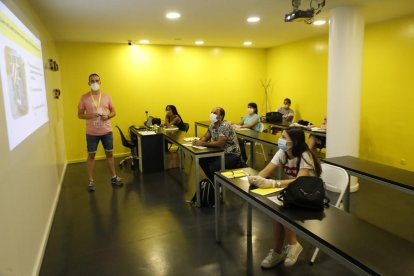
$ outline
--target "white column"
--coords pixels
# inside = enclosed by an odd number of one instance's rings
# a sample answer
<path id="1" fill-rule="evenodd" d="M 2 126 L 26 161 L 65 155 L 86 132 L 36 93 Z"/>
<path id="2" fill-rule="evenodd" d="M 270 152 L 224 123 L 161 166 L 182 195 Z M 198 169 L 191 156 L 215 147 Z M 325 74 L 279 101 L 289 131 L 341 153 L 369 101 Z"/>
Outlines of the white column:
<path id="1" fill-rule="evenodd" d="M 358 157 L 359 153 L 360 103 L 363 48 L 364 28 L 364 22 L 362 14 L 359 8 L 355 6 L 345 6 L 332 9 L 330 13 L 329 46 L 328 77 L 327 117 L 328 131 L 326 157 L 334 157 L 348 155 Z"/>

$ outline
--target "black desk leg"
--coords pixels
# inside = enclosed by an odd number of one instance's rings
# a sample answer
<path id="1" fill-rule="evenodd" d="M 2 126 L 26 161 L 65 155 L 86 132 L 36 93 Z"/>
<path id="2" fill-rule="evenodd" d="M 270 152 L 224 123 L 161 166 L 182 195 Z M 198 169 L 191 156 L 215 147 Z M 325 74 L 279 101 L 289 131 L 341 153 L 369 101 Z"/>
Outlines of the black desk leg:
<path id="1" fill-rule="evenodd" d="M 215 218 L 216 242 L 219 243 L 221 242 L 221 230 L 220 219 L 221 211 L 220 192 L 221 185 L 218 180 L 217 182 L 217 177 L 215 176 L 214 175 L 215 193 Z"/>

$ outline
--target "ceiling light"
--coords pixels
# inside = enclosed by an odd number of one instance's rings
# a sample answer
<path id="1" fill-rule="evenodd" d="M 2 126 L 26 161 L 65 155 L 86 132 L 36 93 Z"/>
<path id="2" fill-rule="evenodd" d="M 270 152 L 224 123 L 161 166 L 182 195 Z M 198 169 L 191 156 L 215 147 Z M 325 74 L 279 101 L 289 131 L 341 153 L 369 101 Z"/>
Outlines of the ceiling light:
<path id="1" fill-rule="evenodd" d="M 325 25 L 326 24 L 326 20 L 320 19 L 322 20 L 317 20 L 313 22 L 313 25 L 318 25 L 316 26 Z"/>
<path id="2" fill-rule="evenodd" d="M 246 46 L 251 46 L 253 43 L 250 41 L 246 41 L 242 44 Z"/>
<path id="3" fill-rule="evenodd" d="M 203 45 L 204 43 L 204 41 L 200 40 L 195 41 L 195 44 L 198 45 Z"/>
<path id="4" fill-rule="evenodd" d="M 143 39 L 138 42 L 141 44 L 149 44 L 150 42 L 150 41 L 146 39 Z"/>
<path id="5" fill-rule="evenodd" d="M 177 12 L 170 12 L 166 14 L 166 18 L 171 19 L 177 19 L 181 17 L 181 14 Z"/>
<path id="6" fill-rule="evenodd" d="M 247 22 L 252 23 L 256 23 L 260 21 L 261 20 L 260 17 L 254 16 L 250 17 L 248 17 L 247 20 Z"/>

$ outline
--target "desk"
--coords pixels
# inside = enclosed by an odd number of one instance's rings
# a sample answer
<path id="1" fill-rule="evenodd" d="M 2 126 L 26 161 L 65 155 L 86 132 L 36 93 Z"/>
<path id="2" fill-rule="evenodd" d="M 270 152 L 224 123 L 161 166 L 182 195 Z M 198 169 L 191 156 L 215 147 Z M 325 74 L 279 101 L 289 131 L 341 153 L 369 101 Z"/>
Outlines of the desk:
<path id="1" fill-rule="evenodd" d="M 278 147 L 278 143 L 275 135 L 269 133 L 265 133 L 256 131 L 249 129 L 238 129 L 240 130 L 235 129 L 236 133 L 239 138 L 242 138 L 251 142 L 250 151 L 251 165 L 252 167 L 256 167 L 255 147 L 255 143 L 257 142 L 263 144 L 265 144 L 271 147 Z"/>
<path id="2" fill-rule="evenodd" d="M 139 169 L 141 173 L 147 173 L 163 171 L 164 167 L 164 157 L 163 153 L 164 149 L 162 134 L 144 135 L 138 130 L 134 128 L 131 128 L 131 134 L 136 136 L 130 139 L 137 141 L 137 148 L 133 150 L 138 153 L 139 159 Z"/>
<path id="3" fill-rule="evenodd" d="M 249 191 L 249 182 L 238 179 L 227 179 L 216 171 L 215 176 L 216 191 L 215 196 L 216 202 L 220 202 L 220 186 L 223 186 L 248 202 L 248 223 L 248 233 L 251 233 L 251 205 L 266 214 L 293 230 L 300 236 L 349 268 L 359 274 L 370 275 L 376 274 L 385 275 L 408 275 L 414 271 L 414 244 L 385 231 L 350 214 L 333 207 L 320 211 L 316 211 L 285 209 L 271 201 L 267 197 L 258 195 Z M 221 243 L 221 204 L 215 204 L 216 241 Z M 257 171 L 245 167 L 246 172 L 251 175 L 256 175 Z"/>
<path id="4" fill-rule="evenodd" d="M 281 122 L 279 123 L 263 123 L 267 128 L 268 129 L 273 126 L 281 129 L 285 129 L 289 127 L 290 127 L 291 123 Z M 326 137 L 326 131 L 312 131 L 311 129 L 304 127 L 299 127 L 302 128 L 305 133 L 312 134 L 312 135 Z"/>
<path id="5" fill-rule="evenodd" d="M 414 195 L 414 172 L 409 171 L 373 162 L 350 156 L 343 156 L 339 157 L 336 157 L 324 159 L 323 162 L 340 167 L 346 170 L 349 174 L 364 178 L 376 183 Z"/>
<path id="6" fill-rule="evenodd" d="M 177 130 L 175 131 L 168 131 L 162 130 L 164 139 L 178 146 L 181 152 L 180 157 L 180 167 L 182 167 L 182 158 L 181 154 L 185 151 L 191 155 L 195 163 L 195 178 L 196 196 L 197 200 L 196 205 L 200 207 L 200 185 L 199 187 L 200 178 L 199 173 L 200 175 L 199 161 L 201 158 L 212 157 L 216 156 L 221 158 L 221 170 L 225 170 L 225 164 L 224 151 L 220 149 L 216 148 L 199 149 L 189 146 L 184 145 L 192 142 L 187 142 L 183 139 L 189 136 L 188 134 L 182 131 Z M 164 158 L 165 161 L 165 155 Z"/>

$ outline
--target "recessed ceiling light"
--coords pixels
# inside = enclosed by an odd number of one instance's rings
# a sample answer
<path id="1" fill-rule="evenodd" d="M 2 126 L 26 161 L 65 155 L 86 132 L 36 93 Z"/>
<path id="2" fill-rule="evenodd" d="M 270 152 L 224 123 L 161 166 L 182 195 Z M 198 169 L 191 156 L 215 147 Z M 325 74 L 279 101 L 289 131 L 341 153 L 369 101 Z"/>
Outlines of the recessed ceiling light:
<path id="1" fill-rule="evenodd" d="M 254 16 L 250 17 L 248 17 L 247 20 L 247 22 L 251 23 L 255 23 L 260 21 L 261 20 L 260 17 Z"/>
<path id="2" fill-rule="evenodd" d="M 250 41 L 246 41 L 242 44 L 246 46 L 251 46 L 253 43 Z"/>
<path id="3" fill-rule="evenodd" d="M 138 42 L 141 44 L 149 44 L 150 42 L 150 41 L 146 39 L 143 39 Z"/>
<path id="4" fill-rule="evenodd" d="M 318 26 L 326 24 L 326 20 L 322 20 L 324 19 L 320 20 L 317 20 L 313 22 L 313 25 L 317 25 Z"/>
<path id="5" fill-rule="evenodd" d="M 181 14 L 177 12 L 170 12 L 166 14 L 166 18 L 171 19 L 177 19 L 181 17 Z"/>
<path id="6" fill-rule="evenodd" d="M 195 44 L 198 45 L 203 45 L 204 43 L 204 41 L 200 40 L 195 41 Z"/>

